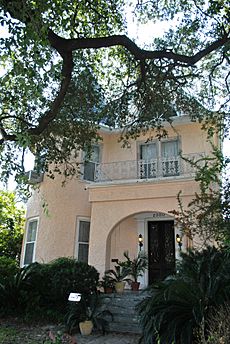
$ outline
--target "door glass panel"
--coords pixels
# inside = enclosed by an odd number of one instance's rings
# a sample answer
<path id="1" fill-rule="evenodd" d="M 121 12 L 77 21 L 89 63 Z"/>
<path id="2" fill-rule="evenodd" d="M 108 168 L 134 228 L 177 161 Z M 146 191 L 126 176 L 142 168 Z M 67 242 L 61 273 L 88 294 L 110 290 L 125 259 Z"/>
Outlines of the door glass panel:
<path id="1" fill-rule="evenodd" d="M 150 144 L 145 144 L 140 146 L 140 158 L 141 160 L 139 166 L 139 174 L 140 178 L 154 178 L 156 177 L 157 167 L 157 150 L 156 143 L 152 143 Z"/>
<path id="2" fill-rule="evenodd" d="M 178 141 L 165 141 L 167 142 L 162 142 L 161 149 L 162 157 L 166 158 L 177 157 L 178 155 Z"/>
<path id="3" fill-rule="evenodd" d="M 178 141 L 165 141 L 167 142 L 162 142 L 161 148 L 162 164 L 162 168 L 163 176 L 172 176 L 179 175 L 179 168 L 178 145 Z"/>
<path id="4" fill-rule="evenodd" d="M 175 249 L 174 230 L 174 226 L 173 221 L 156 221 L 148 223 L 148 240 L 149 270 L 149 285 L 156 281 L 163 279 L 170 274 L 174 273 L 175 269 Z"/>
<path id="5" fill-rule="evenodd" d="M 84 178 L 85 180 L 94 181 L 95 179 L 95 177 L 96 167 L 99 162 L 100 154 L 100 147 L 96 145 L 95 144 L 92 148 L 91 154 L 88 158 L 84 159 L 86 160 L 84 164 Z"/>

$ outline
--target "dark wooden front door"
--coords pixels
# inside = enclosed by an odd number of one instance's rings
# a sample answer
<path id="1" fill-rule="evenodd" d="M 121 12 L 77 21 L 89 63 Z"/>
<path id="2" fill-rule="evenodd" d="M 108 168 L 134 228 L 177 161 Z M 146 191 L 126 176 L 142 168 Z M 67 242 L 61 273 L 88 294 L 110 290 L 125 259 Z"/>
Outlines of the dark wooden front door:
<path id="1" fill-rule="evenodd" d="M 149 266 L 149 285 L 158 280 L 161 280 L 175 271 L 175 249 L 174 226 L 174 221 L 152 221 L 148 223 L 148 244 Z"/>

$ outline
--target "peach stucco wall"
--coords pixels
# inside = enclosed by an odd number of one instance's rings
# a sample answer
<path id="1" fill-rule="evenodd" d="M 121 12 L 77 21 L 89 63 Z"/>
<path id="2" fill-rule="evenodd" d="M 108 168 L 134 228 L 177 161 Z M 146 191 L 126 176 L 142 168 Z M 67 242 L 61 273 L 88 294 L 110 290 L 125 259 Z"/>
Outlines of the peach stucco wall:
<path id="1" fill-rule="evenodd" d="M 62 188 L 61 183 L 61 177 L 57 176 L 54 181 L 46 177 L 40 186 L 39 192 L 36 190 L 28 203 L 27 218 L 39 217 L 39 226 L 37 235 L 35 260 L 42 262 L 47 262 L 61 256 L 74 256 L 76 241 L 76 226 L 77 218 L 87 218 L 91 220 L 90 233 L 89 263 L 95 266 L 101 274 L 110 266 L 111 258 L 122 258 L 123 250 L 128 249 L 131 254 L 135 254 L 137 235 L 137 225 L 132 215 L 155 211 L 164 213 L 177 208 L 177 194 L 181 189 L 185 204 L 192 199 L 194 192 L 198 191 L 197 184 L 191 179 L 184 179 L 177 177 L 166 180 L 158 180 L 140 181 L 133 183 L 96 184 L 75 179 L 70 181 Z M 199 129 L 200 125 L 196 123 L 188 124 L 182 121 L 182 124 L 175 124 L 175 130 L 168 126 L 169 137 L 180 137 L 181 147 L 184 154 L 210 151 L 210 146 L 205 137 L 205 133 Z M 101 133 L 104 139 L 102 145 L 102 162 L 137 160 L 138 145 L 137 141 L 130 141 L 130 148 L 122 148 L 122 143 L 118 142 L 120 134 L 106 131 Z M 47 203 L 48 216 L 42 206 L 43 202 Z M 137 140 L 145 142 L 149 136 L 142 136 Z"/>
<path id="2" fill-rule="evenodd" d="M 178 205 L 177 200 L 177 194 L 181 189 L 183 200 L 186 204 L 192 199 L 194 192 L 198 192 L 198 185 L 192 180 L 164 181 L 156 183 L 148 182 L 137 183 L 132 185 L 116 185 L 99 187 L 91 185 L 90 190 L 89 198 L 92 203 L 90 238 L 89 263 L 94 265 L 101 274 L 107 269 L 105 263 L 108 259 L 106 249 L 106 242 L 103 238 L 107 238 L 111 230 L 119 224 L 124 219 L 133 215 L 145 212 L 158 212 L 167 213 L 172 210 L 177 209 Z M 127 239 L 128 242 L 128 231 L 126 231 Z"/>
<path id="3" fill-rule="evenodd" d="M 85 183 L 76 180 L 69 181 L 63 188 L 61 185 L 61 179 L 59 178 L 52 180 L 45 178 L 44 182 L 41 185 L 39 192 L 35 192 L 35 193 L 28 203 L 27 218 L 39 217 L 39 224 L 36 247 L 36 260 L 46 262 L 61 256 L 74 256 L 76 235 L 76 221 L 78 216 L 86 218 L 90 218 L 91 206 L 88 200 L 88 192 L 85 188 Z M 47 203 L 48 214 L 47 215 L 42 206 L 44 202 Z"/>
<path id="4" fill-rule="evenodd" d="M 111 259 L 115 259 L 124 260 L 124 256 L 123 255 L 124 251 L 128 251 L 131 258 L 136 255 L 136 249 L 138 241 L 137 227 L 137 223 L 133 217 L 130 217 L 125 219 L 121 222 L 112 230 L 108 236 L 107 242 L 106 261 L 105 269 L 112 268 L 114 264 L 112 264 Z"/>
<path id="5" fill-rule="evenodd" d="M 102 162 L 106 163 L 111 162 L 117 161 L 136 160 L 138 157 L 138 145 L 141 141 L 143 143 L 150 139 L 157 140 L 155 137 L 156 133 L 152 132 L 145 135 L 140 135 L 137 141 L 133 140 L 129 140 L 129 147 L 123 148 L 122 145 L 124 143 L 120 142 L 119 143 L 120 133 L 112 133 L 112 132 L 101 134 L 103 138 L 103 142 L 101 144 L 103 153 L 102 156 Z M 201 125 L 198 123 L 191 122 L 182 124 L 175 123 L 173 128 L 166 126 L 168 134 L 168 138 L 174 138 L 178 137 L 181 144 L 181 149 L 184 155 L 185 154 L 209 152 L 210 150 L 210 144 L 207 140 L 205 131 L 200 129 Z M 212 138 L 215 140 L 217 138 Z"/>

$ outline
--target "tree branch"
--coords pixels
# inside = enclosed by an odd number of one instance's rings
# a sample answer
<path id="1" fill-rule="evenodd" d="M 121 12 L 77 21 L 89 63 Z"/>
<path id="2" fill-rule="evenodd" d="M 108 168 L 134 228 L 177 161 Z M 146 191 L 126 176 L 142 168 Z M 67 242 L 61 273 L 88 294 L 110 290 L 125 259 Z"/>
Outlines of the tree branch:
<path id="1" fill-rule="evenodd" d="M 51 106 L 51 109 L 47 112 L 46 112 L 44 116 L 40 118 L 38 126 L 36 128 L 32 128 L 28 130 L 29 134 L 36 135 L 40 135 L 55 118 L 59 111 L 62 103 L 63 103 L 68 87 L 70 83 L 72 74 L 73 66 L 73 61 L 72 54 L 73 53 L 70 52 L 63 54 L 63 61 L 62 74 L 63 78 L 61 84 L 60 89 L 56 97 Z"/>
<path id="2" fill-rule="evenodd" d="M 91 48 L 96 49 L 110 47 L 119 45 L 125 47 L 136 59 L 141 61 L 153 59 L 162 59 L 164 58 L 183 63 L 187 66 L 193 65 L 213 51 L 214 51 L 226 44 L 228 42 L 230 42 L 230 37 L 226 34 L 222 37 L 210 44 L 208 46 L 197 53 L 191 56 L 183 55 L 175 53 L 171 51 L 163 50 L 154 50 L 152 51 L 139 48 L 134 42 L 125 35 L 116 35 L 104 37 L 92 38 L 86 38 L 66 39 L 61 37 L 56 34 L 51 30 L 49 30 L 48 36 L 51 46 L 59 52 L 61 56 L 66 52 L 72 52 L 79 49 L 87 49 Z"/>

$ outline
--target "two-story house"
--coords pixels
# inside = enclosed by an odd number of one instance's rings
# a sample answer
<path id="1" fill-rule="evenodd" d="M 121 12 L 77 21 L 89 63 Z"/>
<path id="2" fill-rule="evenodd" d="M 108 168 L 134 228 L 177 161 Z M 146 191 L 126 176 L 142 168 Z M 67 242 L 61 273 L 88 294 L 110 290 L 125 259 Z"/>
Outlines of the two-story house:
<path id="1" fill-rule="evenodd" d="M 199 123 L 191 122 L 188 116 L 176 117 L 173 123 L 174 127 L 167 126 L 168 138 L 148 140 L 149 136 L 141 136 L 136 140 L 130 140 L 130 148 L 123 148 L 119 140 L 120 132 L 102 128 L 100 133 L 103 138 L 101 143 L 93 146 L 93 152 L 89 161 L 84 161 L 84 153 L 80 154 L 81 160 L 81 174 L 78 179 L 71 180 L 63 187 L 61 183 L 61 177 L 56 177 L 53 181 L 45 176 L 41 182 L 39 192 L 35 191 L 28 203 L 26 228 L 21 259 L 22 265 L 28 264 L 34 261 L 47 262 L 62 256 L 75 257 L 92 265 L 102 274 L 107 269 L 113 267 L 112 259 L 122 259 L 124 250 L 128 250 L 131 257 L 137 254 L 140 249 L 144 250 L 148 253 L 149 261 L 149 268 L 142 280 L 142 286 L 146 286 L 154 280 L 162 278 L 173 271 L 180 248 L 176 240 L 176 235 L 180 233 L 180 229 L 174 223 L 174 218 L 170 212 L 178 208 L 177 195 L 181 189 L 182 199 L 185 205 L 193 198 L 195 192 L 199 192 L 198 185 L 194 179 L 194 171 L 190 164 L 181 158 L 181 154 L 188 158 L 197 158 L 210 152 L 211 148 L 206 139 L 206 133 L 202 131 Z M 182 250 L 187 248 L 193 243 L 187 238 L 183 237 Z M 44 201 L 48 204 L 48 216 L 42 206 Z"/>

